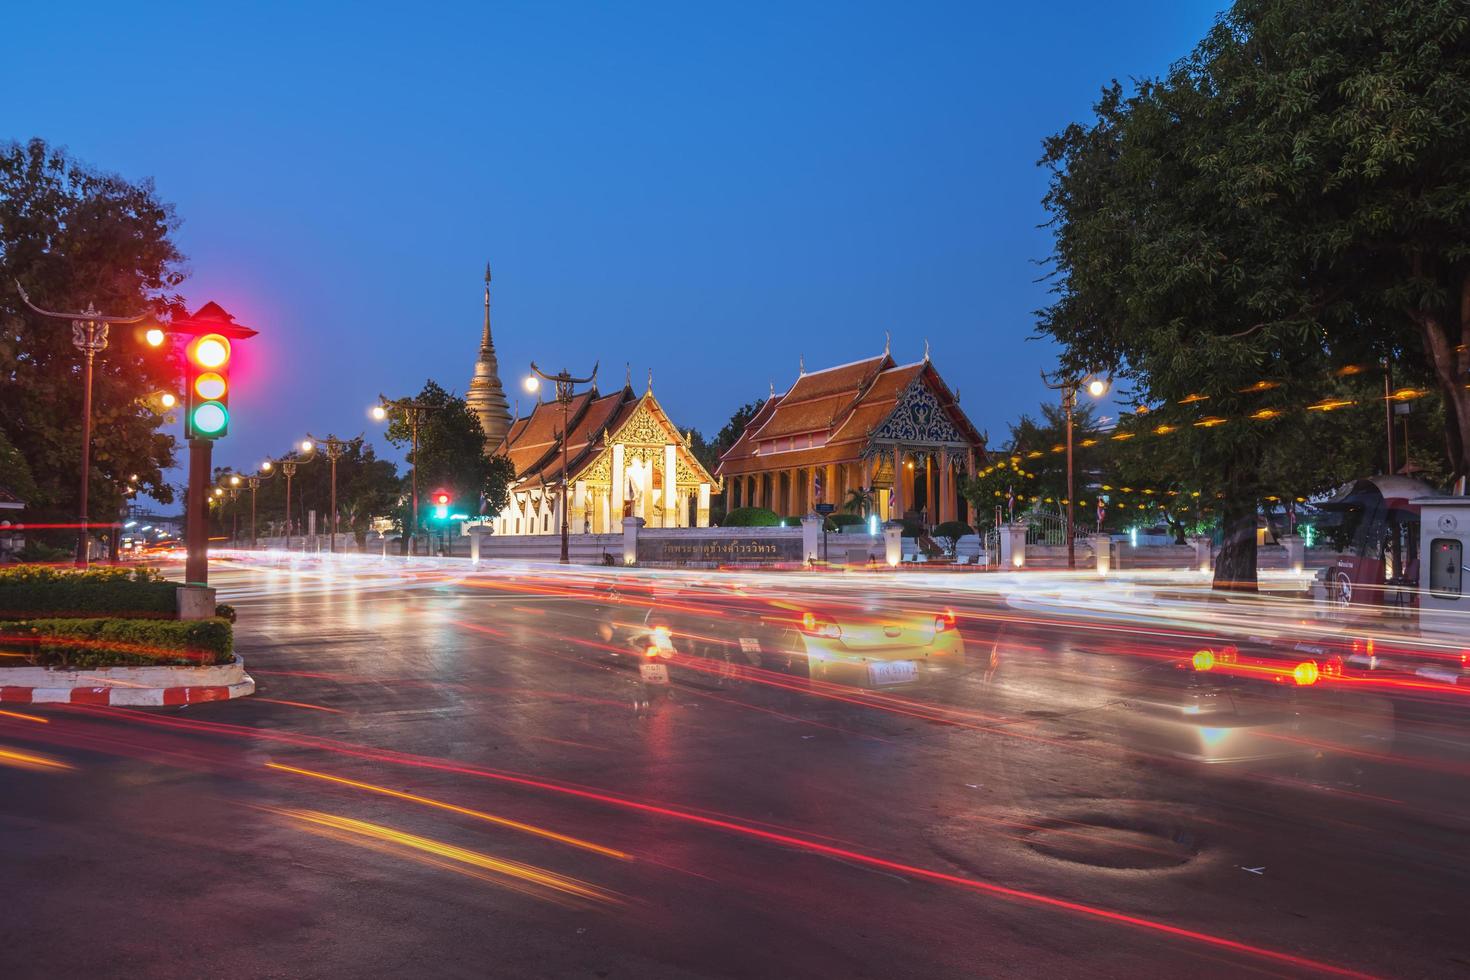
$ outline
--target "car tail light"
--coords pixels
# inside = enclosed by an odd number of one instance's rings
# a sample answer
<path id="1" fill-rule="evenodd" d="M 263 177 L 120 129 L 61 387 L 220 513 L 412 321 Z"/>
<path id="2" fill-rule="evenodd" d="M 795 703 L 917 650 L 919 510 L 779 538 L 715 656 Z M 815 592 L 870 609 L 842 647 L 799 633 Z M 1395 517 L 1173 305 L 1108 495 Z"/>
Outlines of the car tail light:
<path id="1" fill-rule="evenodd" d="M 947 609 L 940 615 L 936 616 L 934 627 L 936 633 L 952 630 L 956 628 L 956 619 L 955 615 L 951 609 Z"/>
<path id="2" fill-rule="evenodd" d="M 1315 684 L 1320 676 L 1317 664 L 1313 661 L 1305 661 L 1296 665 L 1293 671 L 1293 678 L 1298 686 L 1309 686 Z"/>
<path id="3" fill-rule="evenodd" d="M 1205 672 L 1213 669 L 1215 663 L 1215 659 L 1213 651 L 1209 649 L 1201 649 L 1194 654 L 1192 660 L 1193 667 L 1196 671 Z"/>
<path id="4" fill-rule="evenodd" d="M 811 612 L 807 612 L 802 615 L 801 630 L 804 634 L 836 639 L 842 636 L 840 627 L 834 622 Z"/>
<path id="5" fill-rule="evenodd" d="M 672 632 L 669 627 L 661 625 L 654 628 L 652 635 L 652 642 L 655 647 L 661 649 L 673 649 Z"/>
<path id="6" fill-rule="evenodd" d="M 661 652 L 658 646 L 653 645 L 649 645 L 644 652 L 645 657 L 651 659 L 659 657 Z"/>

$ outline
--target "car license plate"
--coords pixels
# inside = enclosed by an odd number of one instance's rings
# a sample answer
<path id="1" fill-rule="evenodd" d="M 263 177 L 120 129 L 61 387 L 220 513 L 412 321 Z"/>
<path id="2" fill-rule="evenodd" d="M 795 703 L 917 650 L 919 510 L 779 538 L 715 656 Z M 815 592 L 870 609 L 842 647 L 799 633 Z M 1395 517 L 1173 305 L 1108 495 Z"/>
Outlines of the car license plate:
<path id="1" fill-rule="evenodd" d="M 875 685 L 903 683 L 915 680 L 917 676 L 917 664 L 913 661 L 871 661 L 868 666 L 870 681 Z"/>
<path id="2" fill-rule="evenodd" d="M 741 637 L 739 640 L 740 647 L 742 652 L 748 654 L 759 654 L 761 649 L 759 640 L 755 638 Z"/>
<path id="3" fill-rule="evenodd" d="M 645 683 L 669 685 L 669 678 L 667 665 L 660 663 L 642 663 L 640 667 L 640 676 Z"/>

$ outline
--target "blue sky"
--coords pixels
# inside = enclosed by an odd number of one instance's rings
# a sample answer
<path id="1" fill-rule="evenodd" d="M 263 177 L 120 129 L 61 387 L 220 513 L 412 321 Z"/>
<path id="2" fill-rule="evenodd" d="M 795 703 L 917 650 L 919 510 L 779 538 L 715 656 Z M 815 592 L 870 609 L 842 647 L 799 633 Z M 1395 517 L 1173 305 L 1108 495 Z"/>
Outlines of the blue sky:
<path id="1" fill-rule="evenodd" d="M 5 15 L 12 38 L 0 68 L 0 139 L 43 137 L 93 165 L 133 178 L 152 177 L 184 221 L 177 236 L 192 273 L 184 291 L 192 306 L 213 298 L 262 334 L 240 353 L 231 432 L 215 459 L 244 469 L 305 433 L 373 431 L 364 409 L 379 393 L 411 393 L 429 376 L 463 393 L 478 344 L 484 262 L 495 265 L 495 331 L 504 384 L 514 400 L 528 362 L 582 372 L 599 358 L 604 391 L 621 384 L 626 360 L 638 385 L 654 370 L 656 394 L 679 423 L 714 433 L 737 405 L 793 381 L 801 354 L 812 368 L 877 353 L 888 330 L 899 360 L 918 360 L 927 337 L 936 363 L 977 425 L 1001 442 L 1007 422 L 1048 396 L 1037 375 L 1052 351 L 1028 336 L 1045 295 L 1036 261 L 1046 256 L 1039 141 L 1084 114 L 1107 80 L 1160 73 L 1206 31 L 1220 3 L 1170 0 L 1105 4 L 1067 1 L 1033 5 L 844 3 L 20 4 Z"/>

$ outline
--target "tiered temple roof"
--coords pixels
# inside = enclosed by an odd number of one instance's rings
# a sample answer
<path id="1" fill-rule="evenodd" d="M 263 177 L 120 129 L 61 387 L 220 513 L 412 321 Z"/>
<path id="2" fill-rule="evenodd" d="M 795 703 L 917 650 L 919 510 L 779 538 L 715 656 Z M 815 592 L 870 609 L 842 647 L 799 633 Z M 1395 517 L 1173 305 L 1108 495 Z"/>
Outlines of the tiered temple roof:
<path id="1" fill-rule="evenodd" d="M 721 460 L 717 473 L 721 476 L 736 476 L 770 470 L 859 461 L 866 455 L 872 436 L 893 415 L 901 399 L 914 383 L 923 384 L 965 442 L 983 452 L 984 439 L 960 409 L 957 399 L 928 360 L 899 366 L 886 351 L 883 355 L 801 375 L 785 394 L 772 395 Z"/>

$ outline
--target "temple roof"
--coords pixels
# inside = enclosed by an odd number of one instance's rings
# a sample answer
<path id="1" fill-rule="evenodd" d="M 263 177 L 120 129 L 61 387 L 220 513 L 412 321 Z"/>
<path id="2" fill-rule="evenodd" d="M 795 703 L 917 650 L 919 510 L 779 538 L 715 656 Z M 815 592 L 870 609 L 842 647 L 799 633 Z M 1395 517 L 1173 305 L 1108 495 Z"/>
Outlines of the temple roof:
<path id="1" fill-rule="evenodd" d="M 893 415 L 905 393 L 916 382 L 923 384 L 965 443 L 983 453 L 984 440 L 959 407 L 958 401 L 928 360 L 897 366 L 886 352 L 878 356 L 815 372 L 803 373 L 786 393 L 772 396 L 753 417 L 741 436 L 722 457 L 716 473 L 725 476 L 832 463 L 862 460 L 872 434 Z"/>
<path id="2" fill-rule="evenodd" d="M 641 396 L 636 395 L 629 385 L 614 393 L 603 396 L 593 388 L 575 395 L 567 410 L 571 434 L 567 442 L 567 460 L 570 480 L 575 481 L 596 463 L 606 449 L 608 440 L 616 440 L 624 426 L 642 407 L 646 407 L 665 439 L 679 447 L 686 463 L 697 473 L 712 483 L 716 482 L 693 457 L 679 432 L 650 391 Z M 563 423 L 563 410 L 559 402 L 539 402 L 529 414 L 512 422 L 505 438 L 494 452 L 508 456 L 515 468 L 517 485 L 560 483 L 562 471 L 562 444 L 559 438 Z"/>

